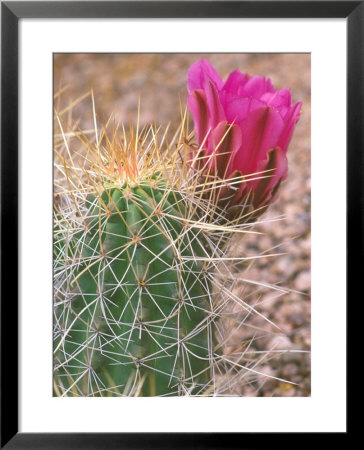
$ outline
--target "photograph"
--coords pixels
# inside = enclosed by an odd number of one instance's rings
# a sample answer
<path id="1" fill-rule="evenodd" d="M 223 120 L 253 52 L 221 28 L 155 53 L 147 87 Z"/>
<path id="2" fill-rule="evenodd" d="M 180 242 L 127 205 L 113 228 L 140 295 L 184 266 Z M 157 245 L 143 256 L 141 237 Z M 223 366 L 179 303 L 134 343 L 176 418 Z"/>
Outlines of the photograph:
<path id="1" fill-rule="evenodd" d="M 53 397 L 311 397 L 311 53 L 53 53 Z"/>
<path id="2" fill-rule="evenodd" d="M 6 1 L 1 3 L 1 231 L 2 279 L 1 328 L 1 448 L 238 448 L 292 447 L 296 442 L 349 438 L 348 396 L 349 302 L 360 293 L 361 267 L 356 258 L 363 232 L 363 148 L 364 88 L 364 2 L 323 1 L 115 1 Z"/>

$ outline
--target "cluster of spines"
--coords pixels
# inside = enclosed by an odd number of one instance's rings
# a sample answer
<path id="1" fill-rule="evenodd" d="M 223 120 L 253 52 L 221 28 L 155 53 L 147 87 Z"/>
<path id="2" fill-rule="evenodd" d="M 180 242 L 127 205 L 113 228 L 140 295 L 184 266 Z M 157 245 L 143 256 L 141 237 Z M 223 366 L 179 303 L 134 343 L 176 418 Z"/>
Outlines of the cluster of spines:
<path id="1" fill-rule="evenodd" d="M 181 195 L 164 187 L 154 189 L 148 182 L 137 186 L 111 189 L 100 196 L 88 195 L 85 201 L 88 205 L 87 213 L 81 222 L 77 216 L 73 225 L 71 220 L 62 218 L 57 225 L 55 247 L 58 254 L 55 260 L 55 274 L 58 288 L 57 295 L 60 299 L 55 308 L 55 336 L 57 385 L 56 390 L 82 395 L 102 395 L 110 384 L 118 387 L 118 393 L 146 395 L 181 395 L 202 393 L 211 383 L 215 362 L 214 300 L 211 285 L 204 273 L 208 273 L 208 264 L 203 260 L 210 251 L 201 229 L 194 230 L 182 214 L 189 206 Z"/>
<path id="2" fill-rule="evenodd" d="M 55 358 L 55 395 L 234 395 L 241 382 L 261 375 L 256 367 L 260 359 L 252 358 L 255 350 L 250 350 L 254 335 L 232 354 L 223 353 L 232 330 L 225 331 L 226 318 L 240 317 L 239 328 L 244 322 L 241 318 L 260 313 L 232 291 L 236 278 L 234 266 L 255 258 L 229 257 L 229 248 L 234 240 L 230 237 L 251 231 L 248 214 L 237 216 L 232 221 L 220 220 L 226 216 L 224 210 L 216 206 L 216 195 L 222 186 L 221 181 L 208 178 L 201 180 L 198 171 L 189 170 L 195 165 L 186 163 L 191 152 L 184 115 L 180 130 L 173 138 L 172 143 L 167 143 L 166 132 L 158 142 L 158 130 L 153 126 L 134 132 L 132 126 L 128 135 L 123 127 L 121 135 L 115 129 L 109 139 L 106 127 L 99 133 L 95 130 L 95 139 L 91 141 L 82 131 L 73 129 L 70 134 L 80 143 L 81 164 L 73 160 L 68 137 L 63 129 L 67 125 L 57 116 L 60 140 L 55 139 L 56 169 L 55 234 L 54 242 L 55 304 L 54 328 Z M 151 366 L 148 356 L 130 353 L 129 345 L 135 335 L 143 333 L 145 322 L 135 315 L 127 332 L 120 332 L 121 321 L 106 312 L 115 302 L 104 299 L 116 289 L 105 281 L 105 267 L 109 268 L 108 259 L 114 250 L 103 251 L 103 240 L 110 231 L 105 231 L 105 225 L 113 215 L 122 216 L 119 206 L 112 199 L 112 192 L 123 191 L 126 186 L 132 208 L 140 210 L 141 198 L 132 191 L 137 187 L 150 190 L 149 200 L 155 201 L 152 192 L 160 189 L 163 201 L 156 204 L 143 220 L 149 221 L 152 227 L 158 226 L 154 235 L 161 237 L 160 228 L 168 230 L 170 221 L 177 222 L 177 234 L 183 234 L 183 248 L 174 245 L 177 235 L 167 237 L 168 245 L 178 250 L 178 263 L 169 266 L 168 272 L 174 271 L 180 280 L 178 290 L 181 295 L 174 299 L 176 309 L 189 289 L 184 281 L 200 286 L 197 298 L 204 298 L 204 318 L 195 322 L 194 328 L 204 334 L 203 356 L 197 355 L 204 363 L 202 369 L 196 371 L 188 368 L 190 359 L 186 358 L 177 372 L 176 363 L 159 384 L 165 386 L 166 392 L 157 392 L 147 380 L 151 372 L 158 373 L 159 368 Z M 128 236 L 118 236 L 135 246 L 144 246 L 143 237 L 131 230 Z M 171 319 L 167 317 L 153 324 L 149 320 L 149 327 L 165 332 Z M 145 290 L 147 280 L 136 273 L 132 275 L 137 282 L 134 289 Z M 184 348 L 186 336 L 179 336 L 166 348 Z M 123 365 L 133 367 L 122 380 L 116 372 Z M 161 356 L 164 350 L 148 354 L 152 359 Z M 87 286 L 91 283 L 94 292 L 87 296 Z M 106 364 L 111 370 L 99 370 Z M 90 308 L 88 297 L 95 301 Z M 284 294 L 285 289 L 272 287 Z M 127 288 L 127 296 L 133 297 Z M 152 259 L 158 256 L 154 251 Z"/>

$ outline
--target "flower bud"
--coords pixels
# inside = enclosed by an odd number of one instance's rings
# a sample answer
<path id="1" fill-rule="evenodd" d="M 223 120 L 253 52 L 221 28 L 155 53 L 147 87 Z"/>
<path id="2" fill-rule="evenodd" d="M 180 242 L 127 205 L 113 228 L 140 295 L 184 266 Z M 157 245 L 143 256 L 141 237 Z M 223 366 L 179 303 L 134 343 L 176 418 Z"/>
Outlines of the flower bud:
<path id="1" fill-rule="evenodd" d="M 220 77 L 209 61 L 203 59 L 190 66 L 188 74 L 188 105 L 194 120 L 196 137 L 200 150 L 198 155 L 199 167 L 205 175 L 208 174 L 226 182 L 227 187 L 219 188 L 219 200 L 225 206 L 238 208 L 248 204 L 255 209 L 263 210 L 275 200 L 280 184 L 287 176 L 287 161 L 286 154 L 296 123 L 300 116 L 301 102 L 292 104 L 291 94 L 288 89 L 275 90 L 269 78 L 244 74 L 236 70 L 229 75 L 225 82 Z"/>

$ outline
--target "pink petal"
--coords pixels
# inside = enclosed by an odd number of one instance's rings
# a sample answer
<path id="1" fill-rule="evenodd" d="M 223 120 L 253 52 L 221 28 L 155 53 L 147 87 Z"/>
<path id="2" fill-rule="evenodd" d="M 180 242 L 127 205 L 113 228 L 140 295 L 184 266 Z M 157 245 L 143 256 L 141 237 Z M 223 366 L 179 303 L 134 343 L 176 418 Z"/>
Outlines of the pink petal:
<path id="1" fill-rule="evenodd" d="M 226 101 L 225 111 L 227 119 L 229 123 L 240 123 L 247 117 L 250 112 L 254 110 L 265 106 L 263 102 L 254 98 L 250 97 L 251 98 L 237 98 Z"/>
<path id="2" fill-rule="evenodd" d="M 243 74 L 237 70 L 234 70 L 228 77 L 223 86 L 222 90 L 236 95 L 238 94 L 240 88 L 245 85 L 245 84 L 248 80 L 250 76 Z"/>
<path id="3" fill-rule="evenodd" d="M 209 124 L 210 128 L 215 128 L 219 122 L 225 120 L 225 115 L 224 110 L 220 101 L 218 92 L 216 86 L 210 81 L 206 81 L 204 87 L 206 96 L 206 100 L 209 113 Z"/>
<path id="4" fill-rule="evenodd" d="M 281 106 L 285 106 L 287 107 L 291 106 L 291 94 L 289 90 L 287 89 L 283 89 L 273 92 L 266 92 L 261 98 L 261 100 L 265 102 L 268 106 L 269 105 L 273 106 L 277 108 Z"/>
<path id="5" fill-rule="evenodd" d="M 199 145 L 201 145 L 205 138 L 208 132 L 209 128 L 209 116 L 208 109 L 205 92 L 202 90 L 196 90 L 188 95 L 188 105 L 194 120 L 195 129 L 197 140 Z"/>
<path id="6" fill-rule="evenodd" d="M 265 93 L 260 99 L 268 105 L 275 107 L 280 113 L 283 118 L 285 117 L 291 105 L 291 92 L 287 89 L 282 89 L 273 93 L 269 92 Z"/>
<path id="7" fill-rule="evenodd" d="M 226 178 L 229 177 L 232 159 L 235 153 L 240 150 L 242 143 L 242 133 L 240 127 L 236 125 L 231 125 L 225 121 L 219 123 L 216 128 L 213 129 L 209 138 L 209 149 L 212 149 L 214 155 L 212 163 L 217 175 L 222 178 Z"/>
<path id="8" fill-rule="evenodd" d="M 245 85 L 240 87 L 238 91 L 239 96 L 246 97 L 252 97 L 260 99 L 265 93 L 269 92 L 273 93 L 275 90 L 271 82 L 268 78 L 257 76 L 249 78 Z"/>
<path id="9" fill-rule="evenodd" d="M 188 71 L 188 90 L 191 91 L 198 89 L 203 89 L 206 81 L 210 81 L 219 89 L 221 89 L 223 82 L 219 75 L 209 61 L 204 59 L 201 59 L 192 65 L 191 65 Z"/>
<path id="10" fill-rule="evenodd" d="M 302 104 L 300 101 L 290 108 L 284 119 L 285 126 L 278 142 L 279 148 L 280 146 L 282 150 L 287 151 L 290 142 L 293 134 L 295 124 L 298 120 L 300 115 L 300 111 Z"/>
<path id="11" fill-rule="evenodd" d="M 241 124 L 243 135 L 243 146 L 240 152 L 236 154 L 233 163 L 234 170 L 240 170 L 243 174 L 248 174 L 256 172 L 260 161 L 264 160 L 268 151 L 276 146 L 284 128 L 284 123 L 278 111 L 270 107 L 264 107 L 252 111 Z"/>
<path id="12" fill-rule="evenodd" d="M 258 171 L 266 171 L 261 175 L 265 177 L 258 180 L 254 180 L 252 183 L 253 195 L 253 200 L 255 207 L 263 206 L 273 201 L 278 190 L 278 187 L 283 180 L 287 177 L 288 164 L 285 152 L 278 147 L 277 147 L 268 151 L 266 156 L 266 160 L 261 162 L 258 167 Z"/>

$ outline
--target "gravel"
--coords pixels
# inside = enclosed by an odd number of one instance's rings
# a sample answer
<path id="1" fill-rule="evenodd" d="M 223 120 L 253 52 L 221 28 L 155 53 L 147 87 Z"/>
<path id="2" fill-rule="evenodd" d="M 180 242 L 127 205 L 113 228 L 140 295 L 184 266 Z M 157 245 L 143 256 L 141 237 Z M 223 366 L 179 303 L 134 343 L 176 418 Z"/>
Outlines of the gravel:
<path id="1" fill-rule="evenodd" d="M 251 346 L 251 351 L 262 352 L 270 351 L 269 355 L 259 366 L 259 374 L 249 383 L 243 383 L 239 388 L 239 395 L 252 396 L 272 396 L 289 397 L 310 395 L 310 257 L 311 253 L 310 228 L 310 54 L 214 54 L 208 55 L 186 54 L 61 54 L 54 57 L 54 86 L 56 91 L 61 87 L 68 87 L 55 102 L 56 108 L 60 109 L 92 88 L 94 92 L 99 124 L 105 122 L 112 112 L 126 122 L 137 113 L 139 95 L 141 99 L 141 124 L 157 121 L 163 127 L 171 121 L 172 129 L 179 121 L 179 96 L 184 103 L 186 96 L 186 79 L 188 67 L 202 56 L 208 58 L 224 78 L 235 68 L 254 75 L 263 75 L 271 78 L 276 88 L 288 88 L 292 90 L 293 101 L 303 101 L 302 115 L 298 123 L 288 152 L 289 178 L 282 184 L 279 198 L 269 209 L 255 228 L 264 235 L 249 235 L 237 243 L 234 250 L 236 254 L 256 255 L 271 250 L 285 254 L 272 258 L 258 259 L 240 275 L 257 282 L 270 283 L 287 289 L 284 293 L 267 288 L 257 291 L 256 286 L 234 285 L 234 292 L 243 291 L 245 300 L 276 325 L 272 325 L 259 315 L 253 315 L 248 318 L 249 325 L 260 331 Z M 93 128 L 91 103 L 89 99 L 75 106 L 70 119 L 81 117 L 81 129 Z M 250 332 L 248 327 L 242 327 L 235 331 L 228 348 L 232 351 L 240 346 L 242 341 Z"/>

